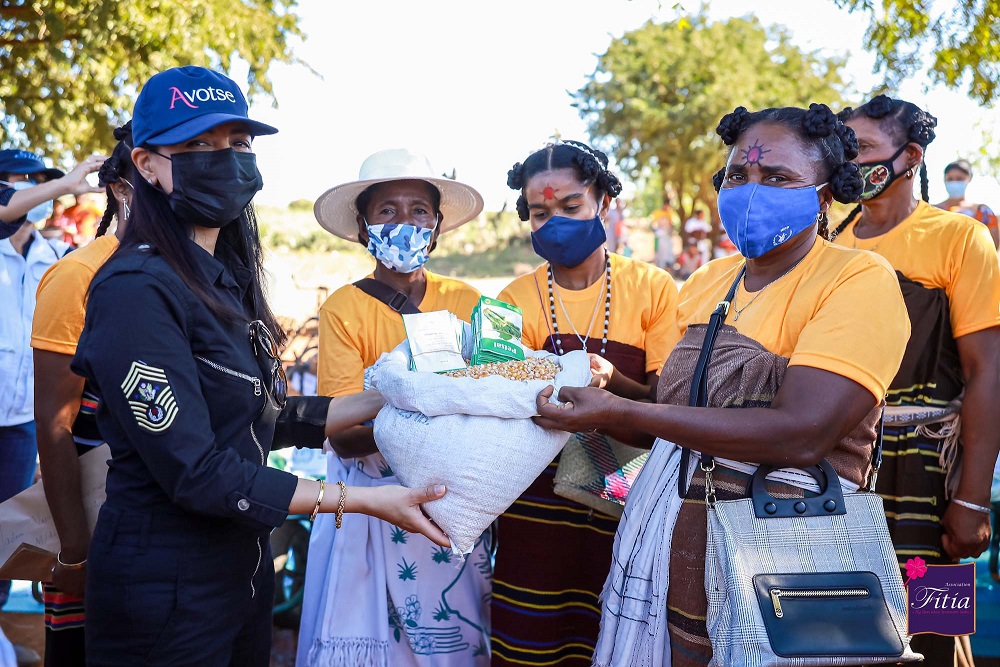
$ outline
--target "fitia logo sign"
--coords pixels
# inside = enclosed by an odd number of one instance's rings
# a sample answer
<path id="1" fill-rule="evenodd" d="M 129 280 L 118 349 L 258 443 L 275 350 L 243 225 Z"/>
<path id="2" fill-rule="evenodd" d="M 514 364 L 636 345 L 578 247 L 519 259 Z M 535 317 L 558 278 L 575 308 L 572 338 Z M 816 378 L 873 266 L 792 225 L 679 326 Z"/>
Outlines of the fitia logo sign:
<path id="1" fill-rule="evenodd" d="M 919 557 L 910 559 L 906 564 L 907 613 L 908 631 L 911 635 L 930 633 L 949 636 L 971 635 L 975 633 L 975 563 L 952 565 L 928 565 Z"/>

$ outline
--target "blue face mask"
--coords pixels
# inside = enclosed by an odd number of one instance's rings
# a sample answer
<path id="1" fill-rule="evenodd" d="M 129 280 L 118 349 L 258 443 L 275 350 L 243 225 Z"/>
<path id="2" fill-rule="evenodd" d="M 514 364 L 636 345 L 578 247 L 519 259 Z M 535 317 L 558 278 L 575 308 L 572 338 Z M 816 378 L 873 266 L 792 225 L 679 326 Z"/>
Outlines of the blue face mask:
<path id="1" fill-rule="evenodd" d="M 951 198 L 964 198 L 968 184 L 968 181 L 952 180 L 954 181 L 945 181 L 945 187 L 950 199 Z"/>
<path id="2" fill-rule="evenodd" d="M 383 265 L 396 272 L 407 274 L 417 270 L 427 262 L 435 228 L 426 228 L 408 224 L 382 224 L 370 225 L 366 223 L 369 239 L 367 249 Z"/>
<path id="3" fill-rule="evenodd" d="M 817 191 L 827 184 L 797 188 L 784 188 L 748 183 L 740 186 L 721 189 L 718 198 L 718 209 L 725 231 L 738 249 L 747 258 L 757 258 L 780 246 L 816 222 L 820 211 Z"/>
<path id="4" fill-rule="evenodd" d="M 561 216 L 553 216 L 536 231 L 531 233 L 532 245 L 538 255 L 553 264 L 570 268 L 578 266 L 606 241 L 606 231 L 599 216 L 584 220 L 575 219 Z"/>
<path id="5" fill-rule="evenodd" d="M 26 217 L 28 221 L 34 224 L 46 220 L 51 216 L 53 208 L 53 202 L 50 200 L 37 205 L 26 213 Z M 3 181 L 3 183 L 17 191 L 23 190 L 36 186 L 36 183 L 29 181 L 22 181 L 10 183 Z"/>

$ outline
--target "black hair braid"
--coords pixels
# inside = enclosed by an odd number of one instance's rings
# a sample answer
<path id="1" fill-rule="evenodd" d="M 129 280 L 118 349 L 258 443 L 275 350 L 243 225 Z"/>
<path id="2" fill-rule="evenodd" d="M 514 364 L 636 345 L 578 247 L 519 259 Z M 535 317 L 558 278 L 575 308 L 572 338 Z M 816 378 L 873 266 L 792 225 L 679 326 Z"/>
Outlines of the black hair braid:
<path id="1" fill-rule="evenodd" d="M 862 211 L 862 206 L 859 204 L 850 212 L 844 220 L 835 230 L 831 235 L 830 241 L 834 239 L 841 234 Z"/>
<path id="2" fill-rule="evenodd" d="M 525 196 L 521 193 L 516 202 L 516 210 L 520 220 L 525 221 L 529 220 L 530 214 L 527 201 Z"/>
<path id="3" fill-rule="evenodd" d="M 118 213 L 119 207 L 117 200 L 112 196 L 108 198 L 108 202 L 104 213 L 100 221 L 96 231 L 95 238 L 105 235 L 109 228 L 112 220 Z"/>
<path id="4" fill-rule="evenodd" d="M 870 118 L 878 119 L 886 116 L 893 112 L 895 106 L 893 99 L 883 94 L 880 94 L 873 98 L 862 107 Z"/>
<path id="5" fill-rule="evenodd" d="M 843 147 L 845 160 L 854 160 L 859 154 L 859 144 L 855 132 L 841 120 L 838 117 L 838 122 L 836 126 L 836 133 Z"/>
<path id="6" fill-rule="evenodd" d="M 929 202 L 929 185 L 926 164 L 922 162 L 919 171 L 922 201 Z"/>
<path id="7" fill-rule="evenodd" d="M 102 165 L 98 172 L 98 179 L 100 184 L 105 186 L 107 199 L 107 205 L 96 232 L 96 237 L 103 236 L 108 231 L 112 219 L 118 216 L 120 221 L 120 205 L 110 184 L 132 175 L 134 170 L 131 158 L 132 144 L 132 121 L 130 120 L 122 126 L 114 129 L 114 137 L 118 141 L 110 156 Z"/>
<path id="8" fill-rule="evenodd" d="M 716 128 L 716 132 L 720 137 L 725 145 L 732 146 L 745 129 L 751 114 L 745 107 L 739 106 L 732 112 L 723 117 Z"/>
<path id="9" fill-rule="evenodd" d="M 724 182 L 726 168 L 724 167 L 716 172 L 713 176 L 712 180 L 714 188 L 719 193 Z"/>
<path id="10" fill-rule="evenodd" d="M 507 177 L 507 184 L 510 189 L 516 190 L 520 190 L 524 188 L 523 164 L 520 162 L 516 162 L 508 172 Z"/>
<path id="11" fill-rule="evenodd" d="M 835 200 L 841 203 L 854 203 L 860 199 L 864 186 L 864 180 L 857 165 L 852 162 L 845 162 L 835 169 L 829 179 L 829 188 Z"/>
<path id="12" fill-rule="evenodd" d="M 821 138 L 830 136 L 837 129 L 838 123 L 837 117 L 826 104 L 811 103 L 803 118 L 803 125 L 808 136 L 812 137 Z"/>

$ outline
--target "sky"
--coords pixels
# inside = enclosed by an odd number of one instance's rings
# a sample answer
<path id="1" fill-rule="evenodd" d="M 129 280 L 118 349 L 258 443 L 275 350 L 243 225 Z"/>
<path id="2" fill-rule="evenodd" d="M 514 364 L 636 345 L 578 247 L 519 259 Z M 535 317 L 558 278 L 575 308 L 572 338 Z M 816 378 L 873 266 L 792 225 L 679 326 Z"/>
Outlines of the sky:
<path id="1" fill-rule="evenodd" d="M 407 147 L 427 155 L 437 172 L 451 172 L 483 193 L 487 210 L 496 210 L 517 197 L 506 186 L 506 170 L 558 133 L 564 139 L 587 138 L 585 124 L 571 104 L 570 92 L 582 87 L 611 40 L 651 19 L 674 20 L 674 0 L 510 0 L 500 3 L 453 0 L 336 2 L 328 0 L 301 0 L 297 9 L 306 38 L 293 46 L 294 55 L 310 66 L 277 64 L 271 70 L 277 107 L 260 97 L 252 105 L 250 116 L 278 127 L 281 133 L 254 141 L 265 185 L 256 202 L 282 206 L 295 199 L 315 200 L 325 189 L 356 178 L 365 157 L 384 148 Z M 838 9 L 832 0 L 799 0 L 794 3 L 714 0 L 707 11 L 714 20 L 754 13 L 762 23 L 786 25 L 799 48 L 849 56 L 845 79 L 863 96 L 880 81 L 872 72 L 874 57 L 862 48 L 868 17 Z M 983 109 L 961 93 L 939 88 L 924 91 L 924 80 L 907 81 L 896 95 L 924 107 L 939 118 L 937 137 L 927 153 L 932 202 L 945 198 L 942 167 L 964 153 L 978 148 L 982 127 L 1000 127 L 1000 109 Z M 1000 183 L 985 176 L 973 179 L 967 197 L 1000 206 Z M 685 2 L 688 11 L 697 11 L 698 4 Z"/>

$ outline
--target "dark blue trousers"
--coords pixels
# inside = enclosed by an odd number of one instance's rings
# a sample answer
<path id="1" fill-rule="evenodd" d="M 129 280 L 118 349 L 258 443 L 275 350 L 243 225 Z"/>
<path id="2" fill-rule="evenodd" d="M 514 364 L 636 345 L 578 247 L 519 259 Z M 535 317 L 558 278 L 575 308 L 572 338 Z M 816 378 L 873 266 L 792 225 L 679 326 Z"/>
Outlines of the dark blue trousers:
<path id="1" fill-rule="evenodd" d="M 105 506 L 100 513 L 89 553 L 87 587 L 86 643 L 88 667 L 131 667 L 136 665 L 184 667 L 268 667 L 270 659 L 271 630 L 274 578 L 268 536 L 202 517 L 124 512 Z"/>

